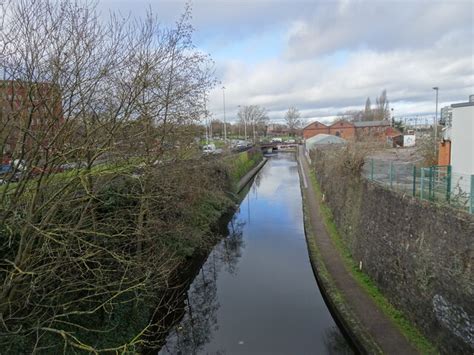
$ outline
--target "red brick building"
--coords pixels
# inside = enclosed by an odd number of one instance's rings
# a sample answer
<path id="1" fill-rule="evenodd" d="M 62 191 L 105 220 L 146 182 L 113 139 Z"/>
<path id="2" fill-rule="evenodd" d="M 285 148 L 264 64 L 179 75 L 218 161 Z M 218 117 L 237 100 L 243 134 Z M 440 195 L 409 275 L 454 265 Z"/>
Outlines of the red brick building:
<path id="1" fill-rule="evenodd" d="M 347 140 L 355 140 L 362 139 L 366 137 L 373 137 L 379 139 L 384 139 L 389 136 L 399 134 L 399 132 L 390 126 L 389 120 L 377 121 L 367 121 L 351 122 L 343 120 L 334 123 L 329 126 L 317 121 L 310 124 L 303 128 L 303 137 L 306 139 L 321 133 L 335 135 Z"/>
<path id="2" fill-rule="evenodd" d="M 0 81 L 0 147 L 2 155 L 11 155 L 20 149 L 28 149 L 39 144 L 41 147 L 45 148 L 64 121 L 62 111 L 62 107 L 60 91 L 57 86 L 47 83 L 35 83 L 19 81 L 5 81 Z"/>

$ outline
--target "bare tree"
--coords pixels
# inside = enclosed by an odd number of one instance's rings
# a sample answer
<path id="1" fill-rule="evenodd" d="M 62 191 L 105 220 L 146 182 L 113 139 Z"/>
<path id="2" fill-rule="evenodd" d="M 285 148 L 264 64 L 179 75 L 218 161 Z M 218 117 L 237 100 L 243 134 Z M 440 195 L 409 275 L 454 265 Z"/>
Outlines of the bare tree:
<path id="1" fill-rule="evenodd" d="M 367 97 L 366 103 L 365 106 L 364 115 L 364 119 L 365 121 L 369 121 L 373 120 L 373 112 L 372 110 L 370 97 Z"/>
<path id="2" fill-rule="evenodd" d="M 300 129 L 302 125 L 302 121 L 300 117 L 300 114 L 297 108 L 293 107 L 290 107 L 286 113 L 285 116 L 285 120 L 289 130 L 290 134 L 294 136 L 296 132 L 296 131 Z"/>
<path id="3" fill-rule="evenodd" d="M 197 236 L 192 227 L 196 220 L 187 210 L 200 199 L 213 194 L 224 195 L 224 188 L 211 175 L 219 171 L 210 163 L 190 160 L 197 124 L 205 108 L 204 96 L 215 83 L 210 58 L 194 48 L 191 38 L 193 30 L 189 24 L 190 8 L 186 8 L 183 15 L 173 28 L 162 28 L 154 14 L 149 13 L 145 20 L 132 21 L 112 15 L 108 23 L 101 23 L 92 1 L 17 0 L 7 2 L 0 39 L 0 65 L 4 79 L 0 83 L 0 152 L 9 169 L 1 178 L 0 200 L 0 348 L 6 352 L 70 351 L 74 348 L 91 352 L 132 350 L 146 341 L 144 335 L 156 327 L 163 315 L 159 313 L 152 317 L 151 305 L 164 302 L 163 293 L 184 257 L 182 250 L 206 241 L 206 235 Z M 114 338 L 114 332 L 123 324 L 113 323 L 137 307 L 145 314 L 144 321 L 127 330 L 127 340 Z"/>
<path id="4" fill-rule="evenodd" d="M 385 89 L 384 89 L 379 97 L 376 98 L 376 107 L 374 111 L 374 120 L 389 120 L 390 118 L 389 101 L 387 97 L 387 93 Z"/>
<path id="5" fill-rule="evenodd" d="M 349 110 L 344 112 L 339 113 L 337 117 L 334 122 L 346 121 L 350 122 L 361 121 L 363 120 L 364 113 L 363 111 L 353 110 Z"/>
<path id="6" fill-rule="evenodd" d="M 260 106 L 256 105 L 251 105 L 247 106 L 241 106 L 238 113 L 239 121 L 245 125 L 246 129 L 251 128 L 252 130 L 253 140 L 254 144 L 257 140 L 257 134 L 259 130 L 264 132 L 266 123 L 268 122 L 268 118 L 267 114 L 266 109 Z"/>

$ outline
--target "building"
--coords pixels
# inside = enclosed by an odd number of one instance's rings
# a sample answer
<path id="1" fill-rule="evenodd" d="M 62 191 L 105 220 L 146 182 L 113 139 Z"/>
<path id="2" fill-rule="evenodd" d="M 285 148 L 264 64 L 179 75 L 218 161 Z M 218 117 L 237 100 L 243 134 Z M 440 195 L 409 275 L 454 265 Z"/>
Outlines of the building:
<path id="1" fill-rule="evenodd" d="M 283 124 L 271 123 L 266 126 L 266 135 L 273 136 L 285 136 L 289 134 L 289 131 L 286 125 Z"/>
<path id="2" fill-rule="evenodd" d="M 446 106 L 440 109 L 440 118 L 439 123 L 440 125 L 451 126 L 452 114 L 452 107 L 450 106 Z"/>
<path id="3" fill-rule="evenodd" d="M 12 81 L 4 80 L 0 82 L 0 123 L 2 128 L 0 132 L 0 140 L 1 156 L 8 156 L 15 155 L 15 152 L 21 150 L 25 151 L 34 146 L 46 147 L 51 140 L 52 136 L 57 133 L 57 129 L 63 122 L 62 105 L 60 91 L 56 86 L 49 83 L 35 83 L 20 81 Z"/>
<path id="4" fill-rule="evenodd" d="M 451 147 L 451 164 L 453 173 L 456 173 L 472 175 L 474 174 L 474 97 L 472 101 L 461 103 L 451 105 L 452 109 L 452 120 L 450 133 Z"/>
<path id="5" fill-rule="evenodd" d="M 474 213 L 474 95 L 471 95 L 468 102 L 459 103 L 451 105 L 452 113 L 450 124 L 443 129 L 443 139 L 439 146 L 438 165 L 451 165 L 451 193 L 456 196 L 460 196 L 461 201 L 463 196 L 470 196 L 469 209 L 471 213 Z"/>
<path id="6" fill-rule="evenodd" d="M 337 145 L 346 144 L 347 142 L 346 140 L 340 137 L 334 135 L 326 134 L 323 133 L 309 138 L 305 141 L 305 147 L 308 152 L 312 149 L 318 147 L 324 146 Z"/>
<path id="7" fill-rule="evenodd" d="M 305 139 L 312 137 L 319 134 L 328 134 L 337 136 L 347 140 L 358 140 L 370 137 L 380 139 L 384 139 L 389 136 L 398 135 L 399 133 L 396 129 L 392 128 L 388 120 L 376 121 L 361 121 L 351 122 L 344 120 L 343 120 L 332 123 L 331 125 L 326 125 L 320 122 L 313 122 L 303 128 L 303 135 Z"/>

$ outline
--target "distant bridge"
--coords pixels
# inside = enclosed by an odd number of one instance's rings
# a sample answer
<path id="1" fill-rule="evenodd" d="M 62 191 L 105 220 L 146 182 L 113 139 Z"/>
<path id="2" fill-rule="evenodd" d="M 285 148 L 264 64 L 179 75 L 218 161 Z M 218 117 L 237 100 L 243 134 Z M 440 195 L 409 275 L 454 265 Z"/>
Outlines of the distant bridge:
<path id="1" fill-rule="evenodd" d="M 270 153 L 276 150 L 276 151 L 280 150 L 282 151 L 295 149 L 298 145 L 298 143 L 289 143 L 275 142 L 272 142 L 268 143 L 264 143 L 260 144 L 260 147 L 263 152 L 268 152 Z"/>

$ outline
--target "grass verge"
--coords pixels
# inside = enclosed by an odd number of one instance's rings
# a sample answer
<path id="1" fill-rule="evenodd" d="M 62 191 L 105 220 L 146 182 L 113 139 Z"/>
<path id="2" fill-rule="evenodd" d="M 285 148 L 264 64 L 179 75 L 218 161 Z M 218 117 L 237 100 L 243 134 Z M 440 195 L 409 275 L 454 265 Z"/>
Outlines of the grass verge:
<path id="1" fill-rule="evenodd" d="M 321 206 L 323 220 L 330 237 L 341 255 L 346 268 L 350 271 L 354 278 L 363 289 L 370 295 L 377 305 L 392 321 L 399 329 L 406 338 L 423 354 L 438 354 L 436 347 L 427 339 L 423 335 L 404 315 L 401 311 L 396 309 L 381 292 L 373 280 L 366 274 L 359 269 L 357 263 L 353 260 L 350 252 L 339 234 L 330 209 L 322 200 L 322 193 L 319 184 L 313 171 L 310 171 L 310 179 L 318 200 Z"/>

